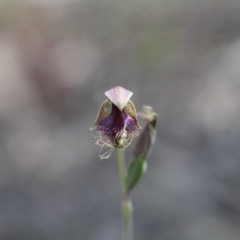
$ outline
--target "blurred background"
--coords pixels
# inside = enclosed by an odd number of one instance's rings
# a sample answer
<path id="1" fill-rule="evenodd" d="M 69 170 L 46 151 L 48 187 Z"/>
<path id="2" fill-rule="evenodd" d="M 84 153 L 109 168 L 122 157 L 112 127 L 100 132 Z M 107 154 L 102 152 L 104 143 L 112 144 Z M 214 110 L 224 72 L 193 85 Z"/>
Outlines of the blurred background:
<path id="1" fill-rule="evenodd" d="M 103 0 L 21 0 L 0 0 L 0 240 L 121 240 L 121 193 L 115 151 L 108 160 L 100 161 L 97 147 L 89 129 L 94 121 L 101 103 L 106 99 L 103 93 L 118 84 L 134 93 L 132 99 L 139 112 L 144 104 L 151 105 L 159 116 L 157 141 L 150 158 L 148 171 L 141 183 L 133 192 L 135 240 L 238 240 L 240 235 L 240 93 L 240 0 L 221 1 L 209 0 L 134 0 L 123 1 Z M 134 142 L 126 151 L 126 157 L 130 160 Z"/>

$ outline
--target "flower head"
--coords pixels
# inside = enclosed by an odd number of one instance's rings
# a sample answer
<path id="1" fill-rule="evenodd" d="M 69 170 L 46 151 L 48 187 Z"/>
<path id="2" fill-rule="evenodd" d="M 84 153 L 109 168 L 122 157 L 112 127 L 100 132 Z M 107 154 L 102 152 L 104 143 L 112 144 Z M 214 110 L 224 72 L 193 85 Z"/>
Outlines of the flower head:
<path id="1" fill-rule="evenodd" d="M 135 136 L 136 137 L 138 134 L 138 130 L 141 128 L 137 120 L 137 114 L 133 103 L 130 99 L 133 93 L 119 86 L 117 86 L 104 93 L 109 98 L 104 101 L 100 109 L 95 122 L 90 129 L 91 130 L 96 129 L 96 132 L 94 136 L 97 140 L 96 144 L 101 146 L 100 153 L 100 159 L 108 158 L 112 152 L 116 148 L 121 149 L 125 149 L 129 146 Z M 108 148 L 108 150 L 104 151 L 105 148 Z"/>

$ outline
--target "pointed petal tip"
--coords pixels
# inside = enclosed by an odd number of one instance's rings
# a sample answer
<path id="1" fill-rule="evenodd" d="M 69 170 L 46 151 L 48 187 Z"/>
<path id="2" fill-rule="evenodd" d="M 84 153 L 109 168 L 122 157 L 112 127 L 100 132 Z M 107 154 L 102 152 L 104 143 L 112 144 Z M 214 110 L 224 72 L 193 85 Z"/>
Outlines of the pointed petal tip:
<path id="1" fill-rule="evenodd" d="M 138 129 L 142 129 L 142 128 L 137 122 L 136 128 Z"/>
<path id="2" fill-rule="evenodd" d="M 90 130 L 94 130 L 97 126 L 96 121 L 90 128 Z"/>
<path id="3" fill-rule="evenodd" d="M 94 130 L 97 126 L 97 121 L 95 121 L 90 128 L 90 130 Z"/>
<path id="4" fill-rule="evenodd" d="M 132 92 L 120 86 L 117 86 L 105 92 L 105 94 L 114 105 L 115 105 L 122 111 L 123 109 L 126 105 L 130 99 L 133 94 Z"/>

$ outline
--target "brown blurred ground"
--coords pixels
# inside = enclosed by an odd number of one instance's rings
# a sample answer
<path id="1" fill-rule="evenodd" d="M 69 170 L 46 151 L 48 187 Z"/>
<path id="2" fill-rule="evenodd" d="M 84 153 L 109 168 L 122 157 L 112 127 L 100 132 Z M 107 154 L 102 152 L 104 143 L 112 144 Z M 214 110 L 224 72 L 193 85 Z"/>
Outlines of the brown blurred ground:
<path id="1" fill-rule="evenodd" d="M 119 85 L 134 92 L 132 99 L 139 112 L 143 104 L 151 105 L 159 115 L 158 136 L 150 161 L 146 177 L 133 193 L 133 200 L 135 211 L 135 240 L 238 240 L 240 233 L 240 122 L 240 26 L 240 2 L 236 0 L 217 2 L 213 0 L 195 1 L 181 0 L 159 1 L 155 0 L 143 1 L 132 0 L 127 2 L 103 1 L 54 1 L 49 4 L 39 1 L 28 4 L 24 2 L 0 0 L 0 240 L 46 240 L 73 240 L 77 239 L 106 240 L 121 239 L 120 188 L 115 153 L 108 160 L 100 161 L 98 155 L 98 147 L 94 145 L 89 128 L 95 119 L 99 106 L 105 99 L 104 92 L 114 86 Z M 127 158 L 131 158 L 132 145 L 126 152 Z"/>

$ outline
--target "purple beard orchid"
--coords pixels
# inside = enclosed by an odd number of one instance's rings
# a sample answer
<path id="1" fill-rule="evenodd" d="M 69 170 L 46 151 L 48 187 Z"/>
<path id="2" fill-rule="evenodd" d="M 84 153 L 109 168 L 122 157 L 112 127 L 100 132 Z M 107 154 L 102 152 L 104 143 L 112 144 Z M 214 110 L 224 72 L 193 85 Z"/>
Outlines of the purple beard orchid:
<path id="1" fill-rule="evenodd" d="M 115 148 L 120 149 L 126 149 L 130 144 L 134 138 L 138 135 L 140 127 L 137 120 L 137 115 L 134 104 L 130 99 L 133 93 L 119 86 L 117 86 L 104 93 L 109 99 L 105 100 L 100 108 L 97 118 L 95 122 L 90 129 L 91 130 L 96 129 L 96 132 L 94 136 L 97 140 L 96 144 L 101 146 L 100 153 L 99 155 L 101 159 L 108 158 L 112 152 Z M 107 152 L 104 148 L 108 148 Z"/>

